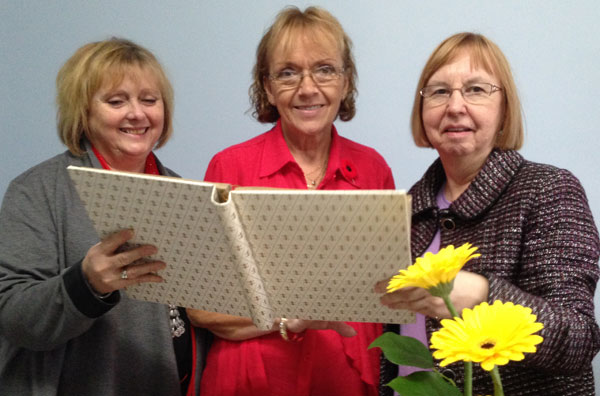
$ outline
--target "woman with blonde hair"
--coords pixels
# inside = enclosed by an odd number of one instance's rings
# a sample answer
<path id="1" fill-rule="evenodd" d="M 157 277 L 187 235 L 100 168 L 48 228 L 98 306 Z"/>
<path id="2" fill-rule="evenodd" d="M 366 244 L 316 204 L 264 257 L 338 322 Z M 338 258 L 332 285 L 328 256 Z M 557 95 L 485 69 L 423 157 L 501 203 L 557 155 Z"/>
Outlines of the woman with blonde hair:
<path id="1" fill-rule="evenodd" d="M 434 51 L 425 65 L 417 86 L 412 116 L 412 133 L 417 146 L 434 148 L 440 156 L 409 191 L 413 199 L 411 243 L 413 258 L 448 245 L 460 246 L 467 241 L 478 248 L 479 258 L 469 261 L 455 279 L 451 299 L 458 312 L 484 302 L 499 300 L 529 307 L 545 327 L 538 334 L 544 338 L 534 354 L 526 354 L 525 359 L 499 367 L 505 395 L 526 395 L 595 395 L 591 361 L 600 348 L 600 332 L 594 316 L 594 293 L 599 275 L 600 242 L 584 190 L 576 177 L 566 170 L 525 160 L 517 151 L 524 141 L 521 108 L 509 64 L 498 46 L 481 34 L 461 33 L 447 38 Z M 382 299 L 384 304 L 393 308 L 412 310 L 425 318 L 427 335 L 440 328 L 439 319 L 452 317 L 442 300 L 419 288 L 409 288 L 385 295 Z M 473 394 L 493 394 L 491 377 L 476 365 L 473 376 Z M 439 370 L 462 385 L 462 365 L 454 364 Z M 398 374 L 398 368 L 391 367 L 382 375 L 386 381 Z"/>
<path id="2" fill-rule="evenodd" d="M 205 179 L 214 182 L 226 182 L 234 185 L 310 189 L 394 189 L 394 184 L 390 167 L 375 150 L 341 137 L 333 123 L 337 117 L 346 122 L 355 114 L 356 70 L 351 51 L 351 42 L 336 19 L 324 9 L 310 7 L 303 11 L 291 6 L 283 10 L 262 38 L 257 50 L 251 94 L 256 117 L 260 122 L 276 123 L 271 130 L 248 141 L 229 147 L 214 156 L 207 169 Z M 366 349 L 381 332 L 383 325 L 368 323 L 317 322 L 282 318 L 276 319 L 270 331 L 258 331 L 250 319 L 188 310 L 192 323 L 209 329 L 216 335 L 202 381 L 202 395 L 236 396 L 245 395 L 317 395 L 376 396 L 378 391 L 379 351 Z"/>
<path id="3" fill-rule="evenodd" d="M 66 170 L 69 165 L 175 176 L 153 155 L 153 150 L 166 143 L 172 133 L 173 91 L 162 67 L 152 53 L 131 41 L 116 38 L 84 45 L 60 69 L 57 77 L 58 133 L 68 150 L 28 170 L 12 181 L 5 195 L 0 213 L 0 395 L 158 395 L 196 394 L 199 378 L 193 378 L 192 373 L 201 371 L 204 339 L 200 331 L 187 326 L 184 312 L 176 307 L 130 300 L 121 290 L 126 287 L 146 282 L 161 282 L 156 272 L 166 267 L 165 263 L 151 259 L 157 248 L 146 244 L 124 252 L 118 248 L 132 238 L 135 230 L 121 230 L 100 241 Z M 129 265 L 143 258 L 144 264 Z"/>

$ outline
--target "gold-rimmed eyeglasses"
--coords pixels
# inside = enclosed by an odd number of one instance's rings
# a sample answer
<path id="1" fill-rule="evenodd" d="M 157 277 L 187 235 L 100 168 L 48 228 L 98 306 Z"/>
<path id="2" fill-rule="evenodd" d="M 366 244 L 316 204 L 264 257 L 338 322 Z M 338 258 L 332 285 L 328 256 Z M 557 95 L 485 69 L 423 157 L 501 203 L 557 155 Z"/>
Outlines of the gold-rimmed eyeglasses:
<path id="1" fill-rule="evenodd" d="M 494 92 L 501 91 L 503 88 L 490 83 L 472 83 L 463 86 L 460 88 L 453 88 L 443 85 L 435 85 L 427 86 L 420 90 L 420 94 L 428 104 L 433 106 L 442 105 L 448 103 L 452 94 L 455 90 L 459 90 L 466 102 L 472 104 L 482 104 L 486 103 Z"/>
<path id="2" fill-rule="evenodd" d="M 321 65 L 308 70 L 304 70 L 300 71 L 292 68 L 285 68 L 275 73 L 268 76 L 270 80 L 283 87 L 287 87 L 289 88 L 298 86 L 305 76 L 309 75 L 317 85 L 325 85 L 330 84 L 338 80 L 343 74 L 345 70 L 343 67 L 339 68 L 329 65 Z"/>

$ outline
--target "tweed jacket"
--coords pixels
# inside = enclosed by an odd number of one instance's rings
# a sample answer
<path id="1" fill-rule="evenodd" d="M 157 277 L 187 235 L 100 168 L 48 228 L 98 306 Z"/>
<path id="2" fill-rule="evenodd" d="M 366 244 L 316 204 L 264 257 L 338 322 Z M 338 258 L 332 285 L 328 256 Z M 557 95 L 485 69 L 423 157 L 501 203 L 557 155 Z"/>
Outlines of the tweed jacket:
<path id="1" fill-rule="evenodd" d="M 409 190 L 413 198 L 411 250 L 414 258 L 420 256 L 431 242 L 437 230 L 441 229 L 441 247 L 452 244 L 457 247 L 468 241 L 478 248 L 482 256 L 469 262 L 464 269 L 483 275 L 489 280 L 489 303 L 499 300 L 530 307 L 545 328 L 539 333 L 544 339 L 534 354 L 527 354 L 524 360 L 499 367 L 505 394 L 513 396 L 528 395 L 582 396 L 595 394 L 591 361 L 600 348 L 600 332 L 594 316 L 593 298 L 599 274 L 598 262 L 600 251 L 598 234 L 582 185 L 569 171 L 528 161 L 515 151 L 494 150 L 467 190 L 445 210 L 438 210 L 435 197 L 445 181 L 445 174 L 440 159 L 436 160 L 421 179 Z M 493 394 L 493 388 L 489 374 L 475 364 L 473 394 Z M 462 385 L 463 373 L 461 362 L 439 369 Z M 389 381 L 398 372 L 388 363 L 383 365 L 382 382 Z M 438 320 L 427 318 L 428 335 L 440 328 Z"/>

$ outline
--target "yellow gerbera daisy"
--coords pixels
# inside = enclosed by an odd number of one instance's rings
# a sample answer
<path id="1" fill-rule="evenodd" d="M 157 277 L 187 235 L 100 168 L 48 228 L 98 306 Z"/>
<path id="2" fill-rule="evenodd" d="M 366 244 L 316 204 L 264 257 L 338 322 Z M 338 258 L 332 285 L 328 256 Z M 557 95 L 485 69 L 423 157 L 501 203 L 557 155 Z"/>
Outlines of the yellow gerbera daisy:
<path id="1" fill-rule="evenodd" d="M 444 366 L 460 360 L 480 363 L 483 369 L 490 371 L 497 365 L 505 365 L 511 360 L 518 361 L 524 359 L 524 352 L 531 353 L 536 352 L 536 345 L 544 341 L 541 336 L 532 334 L 544 328 L 543 324 L 536 322 L 536 317 L 529 308 L 514 304 L 510 302 L 506 303 L 496 300 L 491 306 L 484 302 L 472 309 L 464 309 L 462 313 L 463 318 L 446 319 L 441 321 L 442 328 L 431 336 L 431 348 L 436 350 L 432 355 L 438 359 L 443 359 L 440 364 Z"/>
<path id="2" fill-rule="evenodd" d="M 438 285 L 452 283 L 457 274 L 469 260 L 480 256 L 480 254 L 473 254 L 477 249 L 477 247 L 471 247 L 471 243 L 466 243 L 456 249 L 451 245 L 441 249 L 435 254 L 428 252 L 422 257 L 417 258 L 415 263 L 404 270 L 400 270 L 398 275 L 395 275 L 390 281 L 387 288 L 388 293 L 407 287 L 418 287 L 430 290 L 436 288 Z"/>

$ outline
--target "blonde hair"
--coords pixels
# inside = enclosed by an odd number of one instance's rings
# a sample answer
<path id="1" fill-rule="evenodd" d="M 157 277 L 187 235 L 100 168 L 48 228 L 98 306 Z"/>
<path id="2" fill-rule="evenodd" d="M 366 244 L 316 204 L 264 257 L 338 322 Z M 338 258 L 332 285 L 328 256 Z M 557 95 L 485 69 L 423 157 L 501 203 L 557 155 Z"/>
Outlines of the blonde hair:
<path id="1" fill-rule="evenodd" d="M 352 43 L 337 19 L 327 11 L 318 7 L 309 7 L 302 11 L 296 7 L 291 6 L 283 9 L 277 16 L 274 22 L 263 36 L 257 48 L 256 55 L 256 63 L 253 69 L 253 81 L 249 90 L 250 98 L 253 108 L 253 115 L 259 122 L 276 122 L 280 116 L 277 108 L 270 103 L 264 85 L 264 81 L 269 75 L 269 60 L 276 46 L 282 43 L 284 50 L 288 50 L 293 44 L 295 39 L 301 34 L 305 34 L 316 43 L 328 40 L 335 43 L 340 50 L 342 57 L 344 72 L 348 82 L 348 90 L 341 103 L 338 113 L 339 118 L 343 121 L 351 120 L 356 113 L 355 102 L 357 94 L 356 84 L 357 76 L 356 68 L 352 53 Z"/>
<path id="2" fill-rule="evenodd" d="M 162 134 L 157 143 L 156 148 L 163 146 L 172 134 L 172 123 L 174 96 L 172 87 L 161 65 L 150 51 L 128 40 L 119 38 L 112 39 L 87 44 L 78 49 L 65 63 L 59 71 L 56 79 L 57 95 L 57 121 L 58 133 L 61 140 L 74 155 L 83 155 L 82 143 L 85 134 L 89 132 L 88 118 L 92 97 L 107 82 L 117 86 L 126 76 L 137 68 L 145 71 L 150 70 L 157 80 L 164 105 L 164 125 Z"/>
<path id="3" fill-rule="evenodd" d="M 522 147 L 524 135 L 521 106 L 509 63 L 497 45 L 483 35 L 469 32 L 454 34 L 442 42 L 433 52 L 429 58 L 420 76 L 415 95 L 411 118 L 411 126 L 413 138 L 416 145 L 420 147 L 431 147 L 423 126 L 422 113 L 423 99 L 419 92 L 427 83 L 433 74 L 443 66 L 454 60 L 458 55 L 467 52 L 471 58 L 472 66 L 482 68 L 488 73 L 498 78 L 504 97 L 504 111 L 501 132 L 497 136 L 495 147 L 502 149 L 518 149 Z"/>

